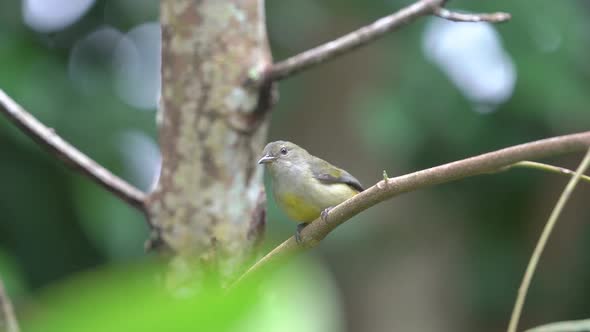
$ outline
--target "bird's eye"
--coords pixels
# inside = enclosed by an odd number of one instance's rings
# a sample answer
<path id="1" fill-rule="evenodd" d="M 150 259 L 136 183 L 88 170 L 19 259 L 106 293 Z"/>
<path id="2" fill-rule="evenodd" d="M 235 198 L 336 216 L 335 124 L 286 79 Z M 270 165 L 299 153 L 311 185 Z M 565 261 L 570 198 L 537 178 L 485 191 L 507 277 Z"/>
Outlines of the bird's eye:
<path id="1" fill-rule="evenodd" d="M 287 148 L 286 147 L 282 147 L 280 150 L 280 152 L 282 155 L 286 155 L 288 152 Z"/>

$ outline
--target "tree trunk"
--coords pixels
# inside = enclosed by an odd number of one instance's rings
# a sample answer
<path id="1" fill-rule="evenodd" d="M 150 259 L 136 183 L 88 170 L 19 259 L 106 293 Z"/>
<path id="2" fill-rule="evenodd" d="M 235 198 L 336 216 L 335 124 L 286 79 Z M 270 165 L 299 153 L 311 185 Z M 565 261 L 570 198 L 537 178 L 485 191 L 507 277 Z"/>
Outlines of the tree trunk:
<path id="1" fill-rule="evenodd" d="M 256 75 L 272 64 L 266 33 L 263 0 L 161 0 L 162 49 L 162 93 L 158 119 L 161 151 L 163 161 L 159 180 L 147 203 L 150 222 L 154 226 L 156 242 L 171 250 L 175 256 L 176 266 L 185 271 L 202 271 L 205 264 L 226 277 L 234 274 L 251 254 L 257 238 L 264 226 L 264 191 L 261 167 L 257 167 L 256 161 L 265 144 L 268 126 L 268 111 L 271 105 L 271 85 L 256 83 Z"/>

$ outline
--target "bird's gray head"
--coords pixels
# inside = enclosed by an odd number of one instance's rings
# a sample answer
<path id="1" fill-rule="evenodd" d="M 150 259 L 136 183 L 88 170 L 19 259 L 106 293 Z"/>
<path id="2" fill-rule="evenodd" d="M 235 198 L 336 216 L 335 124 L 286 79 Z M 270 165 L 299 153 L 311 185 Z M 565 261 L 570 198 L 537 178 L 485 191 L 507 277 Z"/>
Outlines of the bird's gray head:
<path id="1" fill-rule="evenodd" d="M 275 141 L 267 144 L 263 151 L 262 156 L 258 162 L 260 164 L 264 164 L 271 169 L 279 166 L 295 166 L 306 161 L 309 154 L 306 150 L 293 143 L 286 141 Z"/>

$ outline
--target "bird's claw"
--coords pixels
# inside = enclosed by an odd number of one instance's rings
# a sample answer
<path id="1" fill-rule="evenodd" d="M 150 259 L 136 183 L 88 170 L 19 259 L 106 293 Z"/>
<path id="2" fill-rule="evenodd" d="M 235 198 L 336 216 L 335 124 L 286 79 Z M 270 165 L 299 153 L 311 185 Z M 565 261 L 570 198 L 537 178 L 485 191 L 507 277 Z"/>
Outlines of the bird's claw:
<path id="1" fill-rule="evenodd" d="M 329 213 L 332 209 L 334 207 L 328 207 L 321 212 L 320 217 L 322 221 L 327 222 L 327 218 Z"/>
<path id="2" fill-rule="evenodd" d="M 307 223 L 299 223 L 297 226 L 295 234 L 295 239 L 297 244 L 299 244 L 302 242 L 301 235 L 301 231 L 309 224 Z"/>

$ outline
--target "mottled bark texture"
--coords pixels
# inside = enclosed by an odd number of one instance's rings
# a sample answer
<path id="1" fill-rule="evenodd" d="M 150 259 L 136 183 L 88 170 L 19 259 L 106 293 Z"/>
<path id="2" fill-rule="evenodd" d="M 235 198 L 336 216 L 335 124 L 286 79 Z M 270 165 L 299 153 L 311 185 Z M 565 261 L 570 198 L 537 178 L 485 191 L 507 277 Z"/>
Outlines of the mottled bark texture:
<path id="1" fill-rule="evenodd" d="M 234 273 L 249 256 L 256 241 L 255 231 L 260 228 L 260 206 L 264 192 L 261 167 L 257 167 L 256 161 L 265 144 L 268 125 L 267 112 L 270 105 L 270 87 L 255 83 L 256 75 L 270 66 L 271 58 L 266 35 L 263 0 L 161 0 L 162 47 L 162 92 L 159 118 L 160 140 L 163 163 L 158 184 L 148 200 L 149 217 L 155 228 L 157 239 L 176 256 L 175 265 L 191 271 L 203 264 L 226 276 Z"/>

